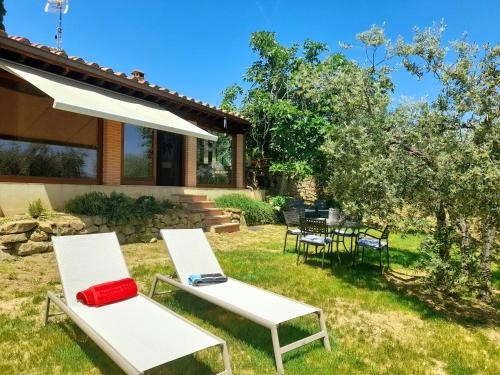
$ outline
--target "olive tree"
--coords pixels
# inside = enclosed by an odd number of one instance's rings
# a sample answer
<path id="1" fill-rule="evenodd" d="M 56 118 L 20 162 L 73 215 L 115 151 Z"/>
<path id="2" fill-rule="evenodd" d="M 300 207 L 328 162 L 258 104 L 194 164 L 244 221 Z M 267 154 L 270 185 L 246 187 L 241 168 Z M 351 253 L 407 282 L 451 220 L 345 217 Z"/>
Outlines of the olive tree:
<path id="1" fill-rule="evenodd" d="M 499 66 L 500 46 L 485 45 L 481 47 L 468 41 L 465 34 L 462 39 L 450 43 L 450 48 L 443 46 L 442 37 L 446 26 L 442 23 L 423 30 L 416 29 L 411 44 L 399 39 L 394 48 L 395 54 L 401 58 L 404 68 L 419 79 L 424 79 L 430 73 L 440 85 L 439 96 L 416 116 L 408 119 L 404 133 L 394 140 L 399 157 L 407 163 L 414 163 L 409 193 L 415 204 L 433 209 L 436 219 L 436 242 L 441 260 L 445 267 L 450 265 L 450 250 L 453 242 L 450 236 L 458 234 L 459 261 L 455 270 L 456 279 L 461 280 L 470 289 L 475 289 L 480 297 L 488 301 L 491 297 L 491 263 L 495 258 L 496 243 L 495 239 L 499 222 L 500 170 L 499 135 L 499 117 L 500 95 L 498 89 L 500 79 Z M 476 244 L 482 248 L 478 254 Z"/>

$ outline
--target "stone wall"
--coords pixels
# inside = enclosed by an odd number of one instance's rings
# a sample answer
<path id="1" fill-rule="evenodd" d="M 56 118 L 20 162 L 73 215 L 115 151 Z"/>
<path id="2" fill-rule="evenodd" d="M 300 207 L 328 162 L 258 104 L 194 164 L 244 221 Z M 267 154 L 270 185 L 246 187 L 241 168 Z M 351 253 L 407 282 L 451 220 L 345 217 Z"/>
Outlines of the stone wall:
<path id="1" fill-rule="evenodd" d="M 231 217 L 231 223 L 239 223 L 241 227 L 242 226 L 246 226 L 246 222 L 245 218 L 244 213 L 242 210 L 233 208 L 224 208 L 224 214 L 226 215 L 230 215 Z"/>
<path id="2" fill-rule="evenodd" d="M 305 201 L 309 203 L 313 203 L 315 201 L 319 198 L 319 194 L 317 185 L 315 180 L 313 177 L 309 177 L 302 180 L 295 181 L 295 188 L 297 196 L 301 198 Z"/>
<path id="3" fill-rule="evenodd" d="M 201 228 L 203 224 L 203 215 L 199 213 L 193 213 L 180 209 L 173 209 L 165 213 L 139 223 L 123 224 L 112 222 L 98 216 L 91 217 L 83 216 L 57 215 L 51 218 L 33 219 L 25 217 L 18 217 L 11 220 L 3 220 L 0 226 L 0 254 L 7 253 L 12 255 L 23 256 L 40 253 L 53 251 L 51 237 L 55 236 L 97 233 L 116 232 L 119 242 L 123 244 L 137 242 L 153 242 L 160 238 L 160 229 L 169 228 Z"/>
<path id="4" fill-rule="evenodd" d="M 268 192 L 269 195 L 286 195 L 303 199 L 306 203 L 311 204 L 324 195 L 321 188 L 314 177 L 307 177 L 303 179 L 295 179 L 284 177 L 280 174 L 276 173 L 271 176 L 270 180 L 270 184 Z"/>

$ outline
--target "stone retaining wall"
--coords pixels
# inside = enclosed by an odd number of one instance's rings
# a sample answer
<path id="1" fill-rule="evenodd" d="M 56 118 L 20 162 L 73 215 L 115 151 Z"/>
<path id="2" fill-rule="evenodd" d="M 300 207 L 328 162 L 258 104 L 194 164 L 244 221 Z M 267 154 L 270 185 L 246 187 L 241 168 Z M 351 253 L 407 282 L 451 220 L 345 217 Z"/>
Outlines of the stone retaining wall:
<path id="1" fill-rule="evenodd" d="M 57 215 L 52 218 L 33 219 L 24 217 L 13 218 L 13 220 L 5 221 L 0 225 L 0 253 L 7 253 L 12 255 L 25 256 L 38 253 L 53 251 L 51 239 L 52 236 L 97 233 L 116 232 L 119 242 L 123 244 L 137 242 L 153 242 L 160 238 L 160 229 L 167 228 L 201 228 L 203 224 L 203 214 L 193 213 L 180 209 L 173 209 L 164 214 L 157 215 L 140 223 L 122 224 L 109 221 L 104 218 L 97 216 L 92 217 L 84 216 Z"/>
<path id="2" fill-rule="evenodd" d="M 231 217 L 231 223 L 239 223 L 241 227 L 242 226 L 246 226 L 246 222 L 244 214 L 245 214 L 242 210 L 233 208 L 224 208 L 224 214 L 232 216 Z"/>

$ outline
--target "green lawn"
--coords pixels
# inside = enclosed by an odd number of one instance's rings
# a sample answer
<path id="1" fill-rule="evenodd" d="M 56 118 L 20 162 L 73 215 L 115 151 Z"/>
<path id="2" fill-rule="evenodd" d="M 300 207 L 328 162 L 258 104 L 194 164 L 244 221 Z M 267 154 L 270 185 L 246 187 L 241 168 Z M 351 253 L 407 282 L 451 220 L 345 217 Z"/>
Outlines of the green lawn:
<path id="1" fill-rule="evenodd" d="M 366 265 L 351 269 L 347 255 L 342 256 L 343 264 L 321 269 L 315 259 L 296 267 L 294 252 L 282 253 L 283 226 L 265 226 L 259 230 L 223 235 L 209 234 L 209 238 L 226 273 L 231 276 L 322 308 L 326 315 L 333 352 L 326 352 L 319 341 L 284 355 L 285 373 L 298 375 L 319 374 L 500 374 L 500 335 L 498 310 L 469 302 L 450 303 L 436 295 L 425 294 L 419 286 L 417 273 L 412 268 L 418 257 L 416 250 L 421 239 L 417 236 L 401 237 L 396 235 L 391 238 L 391 271 L 380 275 L 376 253 L 369 254 Z M 46 328 L 42 324 L 45 294 L 48 290 L 61 291 L 53 253 L 0 261 L 0 374 L 121 374 L 120 370 L 73 324 L 65 317 L 56 317 Z M 274 374 L 274 364 L 270 331 L 182 292 L 160 298 L 162 303 L 227 341 L 235 374 Z M 152 276 L 156 273 L 173 274 L 173 269 L 162 243 L 136 244 L 123 247 L 131 273 L 138 280 L 142 292 L 148 292 Z M 177 361 L 154 372 L 164 374 L 212 374 L 222 370 L 219 353 L 214 350 Z M 282 346 L 312 333 L 317 324 L 315 319 L 303 319 L 281 327 Z"/>

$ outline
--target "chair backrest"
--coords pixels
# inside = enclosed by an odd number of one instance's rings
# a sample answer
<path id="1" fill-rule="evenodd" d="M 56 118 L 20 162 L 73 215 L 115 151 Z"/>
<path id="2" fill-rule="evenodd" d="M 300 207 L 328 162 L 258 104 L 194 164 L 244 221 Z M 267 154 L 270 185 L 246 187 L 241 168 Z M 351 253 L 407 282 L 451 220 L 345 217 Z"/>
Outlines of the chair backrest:
<path id="1" fill-rule="evenodd" d="M 300 225 L 300 218 L 298 210 L 294 209 L 290 210 L 283 211 L 283 215 L 287 226 L 291 226 Z"/>
<path id="2" fill-rule="evenodd" d="M 69 236 L 53 236 L 52 240 L 59 270 L 65 298 L 66 302 L 69 306 L 77 304 L 76 293 L 93 285 L 125 278 L 130 277 L 120 246 L 115 233 L 104 233 L 102 234 L 93 234 Z"/>
<path id="3" fill-rule="evenodd" d="M 387 240 L 389 236 L 390 232 L 390 226 L 388 225 L 386 225 L 382 232 L 381 237 L 379 238 L 384 239 L 386 239 Z"/>
<path id="4" fill-rule="evenodd" d="M 333 208 L 329 208 L 329 212 L 327 222 L 328 225 L 335 226 L 340 226 L 341 223 L 343 219 L 339 209 Z"/>
<path id="5" fill-rule="evenodd" d="M 292 199 L 288 202 L 288 206 L 292 208 L 296 208 L 303 207 L 305 206 L 304 201 L 303 199 L 295 198 L 293 199 Z"/>
<path id="6" fill-rule="evenodd" d="M 302 207 L 296 207 L 292 209 L 295 210 L 298 214 L 300 219 L 300 217 L 305 217 L 305 206 L 300 206 Z"/>
<path id="7" fill-rule="evenodd" d="M 327 202 L 324 200 L 316 200 L 315 203 L 315 208 L 318 210 L 323 210 L 327 209 Z"/>
<path id="8" fill-rule="evenodd" d="M 326 220 L 322 219 L 301 218 L 300 221 L 300 228 L 303 233 L 313 234 L 326 235 L 327 235 L 329 231 L 326 222 Z"/>
<path id="9" fill-rule="evenodd" d="M 203 230 L 199 229 L 165 229 L 161 230 L 161 234 L 167 247 L 168 252 L 173 262 L 178 277 L 182 284 L 189 285 L 188 279 L 190 275 L 213 273 L 223 273 L 222 269 L 216 258 L 214 253 L 208 242 Z"/>

